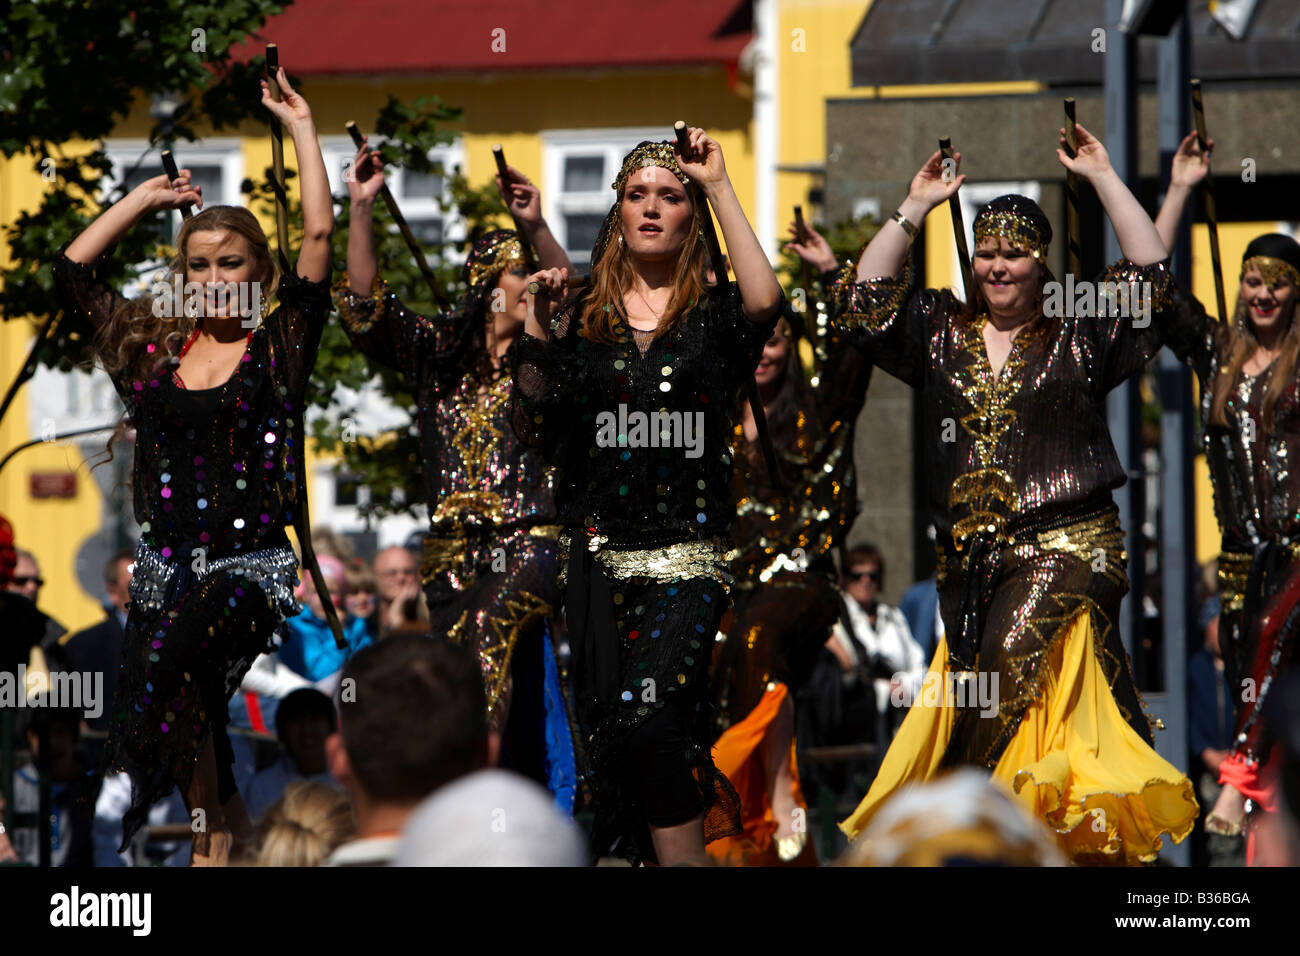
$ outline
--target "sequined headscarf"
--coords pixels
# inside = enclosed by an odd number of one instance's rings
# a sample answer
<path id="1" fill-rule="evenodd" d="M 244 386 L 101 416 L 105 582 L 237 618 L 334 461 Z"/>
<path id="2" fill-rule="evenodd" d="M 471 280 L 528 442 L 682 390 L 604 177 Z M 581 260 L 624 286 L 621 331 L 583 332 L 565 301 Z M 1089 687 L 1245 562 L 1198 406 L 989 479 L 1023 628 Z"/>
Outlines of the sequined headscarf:
<path id="1" fill-rule="evenodd" d="M 483 315 L 497 279 L 503 272 L 525 264 L 523 250 L 518 234 L 512 230 L 493 230 L 480 237 L 474 244 L 467 258 L 462 271 L 462 280 L 465 286 L 464 312 L 468 315 Z"/>
<path id="2" fill-rule="evenodd" d="M 974 240 L 977 244 L 986 237 L 1004 238 L 1016 246 L 1028 250 L 1041 262 L 1045 263 L 1052 236 L 1050 223 L 1038 204 L 1030 198 L 1017 194 L 1006 194 L 996 198 L 985 205 L 976 216 L 973 227 Z"/>
<path id="3" fill-rule="evenodd" d="M 618 174 L 611 186 L 617 194 L 617 198 L 602 224 L 591 258 L 592 267 L 599 263 L 608 245 L 621 227 L 621 206 L 624 190 L 629 179 L 638 169 L 655 166 L 669 170 L 684 186 L 689 188 L 691 181 L 682 170 L 677 160 L 672 142 L 667 141 L 642 141 L 624 157 Z"/>
<path id="4" fill-rule="evenodd" d="M 1273 233 L 1257 237 L 1246 247 L 1242 263 L 1242 274 L 1251 269 L 1257 270 L 1270 289 L 1282 278 L 1287 278 L 1295 288 L 1300 289 L 1300 243 L 1285 234 Z"/>

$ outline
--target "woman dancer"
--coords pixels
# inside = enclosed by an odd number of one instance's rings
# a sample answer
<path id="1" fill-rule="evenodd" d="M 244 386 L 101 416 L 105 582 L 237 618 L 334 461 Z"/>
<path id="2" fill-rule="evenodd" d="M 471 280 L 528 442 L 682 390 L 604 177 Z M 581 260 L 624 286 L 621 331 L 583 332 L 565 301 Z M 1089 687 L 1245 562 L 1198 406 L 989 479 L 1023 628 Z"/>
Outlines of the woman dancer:
<path id="1" fill-rule="evenodd" d="M 267 316 L 241 315 L 234 292 L 255 283 L 252 301 L 276 284 L 278 270 L 257 220 L 244 208 L 217 206 L 187 219 L 179 234 L 172 274 L 203 286 L 203 302 L 125 299 L 95 275 L 96 262 L 132 226 L 151 214 L 202 202 L 186 170 L 173 183 L 164 175 L 144 182 L 93 222 L 55 261 L 55 282 L 68 308 L 86 313 L 96 327 L 95 350 L 122 398 L 136 433 L 133 479 L 134 513 L 142 531 L 131 584 L 132 597 L 107 760 L 132 776 L 132 801 L 124 820 L 123 850 L 155 802 L 179 787 L 196 821 L 192 856 L 195 864 L 224 865 L 234 839 L 250 838 L 252 829 L 233 779 L 226 701 L 284 620 L 301 610 L 293 597 L 298 562 L 284 532 L 299 506 L 295 474 L 303 465 L 303 396 L 330 306 L 328 281 L 333 216 L 328 184 L 308 103 L 290 88 L 282 69 L 277 76 L 284 102 L 272 100 L 263 82 L 262 102 L 291 133 L 298 157 L 305 236 L 294 273 L 278 277 L 278 307 Z"/>
<path id="2" fill-rule="evenodd" d="M 408 310 L 387 288 L 379 273 L 372 233 L 373 204 L 385 181 L 380 157 L 364 144 L 357 154 L 349 189 L 351 200 L 347 280 L 335 291 L 347 335 L 364 354 L 401 372 L 415 397 L 430 521 L 421 571 L 433 633 L 476 649 L 483 673 L 490 718 L 501 729 L 508 713 L 511 663 L 518 640 L 535 636 L 558 603 L 555 563 L 556 520 L 553 473 L 539 453 L 518 443 L 509 420 L 510 377 L 502 358 L 521 332 L 527 307 L 525 258 L 520 236 L 512 231 L 491 231 L 476 241 L 462 270 L 466 293 L 458 311 L 427 317 Z M 540 191 L 512 169 L 513 184 L 498 185 L 545 267 L 569 268 L 571 264 L 541 215 Z M 528 722 L 538 733 L 535 746 L 522 748 L 541 759 L 541 720 Z M 533 697 L 541 694 L 540 679 L 528 688 Z"/>
<path id="3" fill-rule="evenodd" d="M 549 323 L 551 301 L 560 299 L 564 270 L 542 272 L 548 296 L 539 296 L 514 356 L 515 427 L 526 441 L 542 445 L 564 469 L 558 495 L 566 618 L 571 638 L 575 702 L 592 768 L 596 850 L 669 864 L 702 857 L 707 840 L 739 832 L 735 793 L 710 760 L 706 677 L 711 649 L 726 602 L 728 534 L 735 508 L 729 487 L 732 400 L 752 373 L 780 311 L 782 291 L 735 197 L 718 144 L 693 128 L 685 157 L 669 143 L 643 142 L 626 156 L 614 186 L 617 196 L 593 251 L 591 282 L 580 298 Z M 714 206 L 738 281 L 705 288 L 699 209 L 687 188 L 694 180 Z"/>
<path id="4" fill-rule="evenodd" d="M 807 842 L 806 817 L 793 749 L 795 696 L 807 679 L 836 618 L 839 600 L 832 552 L 840 548 L 858 510 L 853 457 L 853 426 L 865 400 L 872 366 L 833 329 L 816 339 L 819 374 L 810 382 L 804 377 L 788 320 L 783 318 L 766 344 L 754 375 L 777 457 L 782 488 L 775 487 L 762 454 L 751 408 L 741 401 L 733 411 L 733 444 L 737 449 L 732 487 L 737 503 L 731 570 L 735 578 L 731 627 L 715 661 L 712 679 L 720 736 L 715 746 L 715 761 L 741 795 L 744 840 L 721 840 L 710 847 L 711 855 L 753 863 L 795 861 Z M 838 265 L 823 237 L 811 230 L 809 244 L 790 246 L 832 282 Z"/>
<path id="5" fill-rule="evenodd" d="M 1242 833 L 1246 798 L 1271 813 L 1277 806 L 1276 768 L 1269 763 L 1275 740 L 1262 714 L 1270 689 L 1293 665 L 1296 622 L 1290 612 L 1295 603 L 1295 576 L 1300 568 L 1300 478 L 1288 463 L 1300 454 L 1300 322 L 1296 322 L 1300 287 L 1300 244 L 1286 235 L 1269 234 L 1256 237 L 1246 248 L 1241 267 L 1238 302 L 1230 321 L 1216 322 L 1192 296 L 1180 296 L 1179 322 L 1170 334 L 1169 346 L 1194 369 L 1200 383 L 1204 445 L 1222 537 L 1218 571 L 1223 659 L 1233 694 L 1235 721 L 1233 749 L 1219 769 L 1223 789 L 1205 823 L 1207 831 L 1232 836 Z M 1170 188 L 1156 222 L 1166 245 L 1172 248 L 1185 205 L 1195 187 L 1209 173 L 1209 155 L 1198 148 L 1194 132 L 1184 139 L 1173 159 Z M 1279 627 L 1262 627 L 1265 612 Z"/>
<path id="6" fill-rule="evenodd" d="M 866 798 L 841 828 L 855 838 L 894 790 L 953 765 L 979 765 L 1015 789 L 1027 809 L 1053 826 L 1074 861 L 1151 862 L 1166 832 L 1179 842 L 1191 831 L 1197 808 L 1190 782 L 1152 750 L 1152 735 L 1115 625 L 1127 583 L 1123 538 L 1111 492 L 1125 481 L 1106 428 L 1105 397 L 1158 351 L 1170 304 L 1166 252 L 1150 220 L 1111 167 L 1103 145 L 1078 126 L 1079 148 L 1073 160 L 1058 149 L 1061 164 L 1093 184 L 1127 257 L 1106 270 L 1103 279 L 1148 294 L 1149 319 L 1063 307 L 1046 263 L 1051 227 L 1037 204 L 1022 196 L 1002 196 L 983 207 L 974 224 L 977 301 L 967 308 L 946 290 L 909 291 L 904 264 L 909 242 L 926 213 L 955 193 L 965 177 L 945 178 L 937 151 L 914 178 L 907 201 L 865 249 L 854 276 L 845 270 L 843 322 L 852 341 L 872 346 L 875 363 L 925 392 L 932 498 L 938 530 L 938 582 L 945 632 L 918 702 L 914 702 Z"/>

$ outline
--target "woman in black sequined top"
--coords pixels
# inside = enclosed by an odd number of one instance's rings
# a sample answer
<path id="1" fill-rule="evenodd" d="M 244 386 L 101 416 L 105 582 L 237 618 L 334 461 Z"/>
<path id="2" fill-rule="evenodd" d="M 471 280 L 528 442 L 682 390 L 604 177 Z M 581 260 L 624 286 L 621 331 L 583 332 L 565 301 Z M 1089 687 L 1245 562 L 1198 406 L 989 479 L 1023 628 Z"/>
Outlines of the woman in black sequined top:
<path id="1" fill-rule="evenodd" d="M 327 179 L 309 107 L 279 72 L 283 102 L 272 101 L 263 82 L 262 102 L 291 133 L 298 156 L 305 236 L 294 274 L 279 277 L 277 308 L 261 317 L 259 299 L 274 285 L 276 270 L 266 238 L 252 213 L 237 207 L 212 207 L 193 216 L 182 226 L 167 288 L 150 298 L 128 301 L 96 276 L 94 264 L 128 229 L 147 215 L 202 202 L 187 170 L 173 183 L 165 175 L 146 181 L 94 221 L 54 262 L 56 286 L 67 308 L 86 313 L 96 328 L 96 351 L 121 397 L 136 435 L 133 477 L 134 511 L 141 530 L 107 760 L 132 776 L 132 801 L 124 820 L 123 850 L 157 801 L 179 787 L 192 813 L 205 824 L 194 833 L 193 862 L 221 866 L 234 840 L 251 836 L 251 827 L 231 771 L 234 756 L 226 732 L 228 699 L 285 618 L 301 610 L 293 597 L 297 563 L 284 531 L 296 515 L 303 457 L 303 398 L 329 308 L 328 273 L 333 215 Z"/>
<path id="2" fill-rule="evenodd" d="M 976 302 L 966 305 L 947 290 L 914 290 L 901 275 L 914 225 L 957 191 L 964 177 L 948 175 L 937 151 L 914 178 L 908 199 L 843 276 L 839 321 L 850 339 L 869 349 L 875 364 L 921 390 L 937 545 L 939 595 L 946 639 L 866 798 L 842 828 L 857 837 L 884 800 L 899 787 L 953 765 L 978 765 L 1018 792 L 1025 809 L 1053 826 L 1071 860 L 1133 862 L 1154 860 L 1164 833 L 1180 841 L 1191 831 L 1197 809 L 1190 782 L 1152 750 L 1152 736 L 1116 626 L 1127 581 L 1122 533 L 1110 492 L 1125 480 L 1107 429 L 1106 395 L 1154 356 L 1171 313 L 1165 249 L 1151 221 L 1111 167 L 1103 145 L 1080 127 L 1077 157 L 1057 151 L 1061 164 L 1093 184 L 1127 258 L 1108 268 L 1100 283 L 1055 282 L 1045 263 L 1052 228 L 1036 203 L 1022 196 L 1000 196 L 981 210 L 974 223 Z"/>
<path id="3" fill-rule="evenodd" d="M 1246 798 L 1271 813 L 1277 806 L 1277 790 L 1270 762 L 1276 739 L 1263 716 L 1270 691 L 1294 666 L 1298 624 L 1292 612 L 1300 587 L 1300 424 L 1300 245 L 1288 235 L 1270 234 L 1254 238 L 1243 254 L 1236 307 L 1231 317 L 1217 322 L 1189 292 L 1179 290 L 1177 321 L 1168 338 L 1171 349 L 1192 367 L 1200 383 L 1202 436 L 1222 537 L 1218 568 L 1221 650 L 1228 683 L 1238 690 L 1232 696 L 1235 719 L 1232 750 L 1218 758 L 1219 782 L 1224 785 L 1205 823 L 1207 831 L 1232 836 L 1243 832 Z M 1199 150 L 1194 132 L 1183 140 L 1172 162 L 1170 187 L 1156 222 L 1165 243 L 1172 248 L 1186 203 L 1195 187 L 1209 172 L 1209 155 Z"/>
<path id="4" fill-rule="evenodd" d="M 348 186 L 351 200 L 347 279 L 334 292 L 349 339 L 368 357 L 400 371 L 414 394 L 430 523 L 421 572 L 433 633 L 473 648 L 483 670 L 489 714 L 495 726 L 503 726 L 509 709 L 511 660 L 521 638 L 541 660 L 540 629 L 559 601 L 555 575 L 556 523 L 553 470 L 538 451 L 518 442 L 509 419 L 510 378 L 503 357 L 522 330 L 527 309 L 525 258 L 520 236 L 513 231 L 493 230 L 476 241 L 463 268 L 464 299 L 456 310 L 428 317 L 409 310 L 387 288 L 380 275 L 372 237 L 372 207 L 384 180 L 381 159 L 371 147 L 360 147 Z M 544 267 L 568 268 L 571 264 L 541 215 L 540 191 L 513 169 L 511 183 L 498 185 Z M 540 757 L 531 764 L 544 775 Z M 515 734 L 504 746 L 513 751 Z"/>
<path id="5" fill-rule="evenodd" d="M 591 284 L 577 302 L 562 309 L 552 327 L 548 301 L 541 296 L 514 353 L 515 427 L 524 440 L 541 446 L 563 470 L 558 495 L 566 616 L 572 643 L 575 702 L 592 766 L 597 851 L 655 858 L 665 864 L 701 857 L 707 840 L 739 831 L 734 792 L 710 760 L 705 678 L 727 591 L 726 551 L 735 505 L 730 493 L 732 401 L 750 376 L 779 313 L 782 291 L 737 201 L 716 142 L 692 128 L 689 161 L 667 143 L 642 143 L 626 157 L 614 187 L 618 195 L 593 253 Z M 705 288 L 703 245 L 689 180 L 699 183 L 715 209 L 738 281 Z M 554 269 L 538 276 L 558 298 L 564 278 Z"/>

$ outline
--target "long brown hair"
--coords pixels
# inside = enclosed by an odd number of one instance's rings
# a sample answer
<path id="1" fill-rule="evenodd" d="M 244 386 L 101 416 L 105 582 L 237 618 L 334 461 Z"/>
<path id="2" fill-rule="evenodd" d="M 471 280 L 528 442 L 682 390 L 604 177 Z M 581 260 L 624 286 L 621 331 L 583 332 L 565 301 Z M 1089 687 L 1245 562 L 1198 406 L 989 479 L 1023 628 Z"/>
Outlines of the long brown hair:
<path id="1" fill-rule="evenodd" d="M 626 243 L 622 241 L 621 197 L 610 215 L 615 217 L 609 238 L 592 267 L 592 285 L 582 307 L 582 335 L 590 341 L 611 344 L 619 340 L 613 329 L 616 321 L 626 322 L 627 316 L 623 301 L 625 291 L 632 288 L 635 274 Z M 707 299 L 707 288 L 704 281 L 705 267 L 705 249 L 698 235 L 698 219 L 693 216 L 691 233 L 683 243 L 676 261 L 673 278 L 673 290 L 663 317 L 655 332 L 655 338 L 677 331 L 689 311 Z"/>
<path id="2" fill-rule="evenodd" d="M 1223 357 L 1213 382 L 1209 424 L 1227 428 L 1225 412 L 1226 402 L 1246 363 L 1260 346 L 1249 318 L 1246 297 L 1239 295 L 1230 327 L 1226 332 L 1227 341 L 1222 350 Z M 1281 392 L 1288 385 L 1300 359 L 1300 322 L 1296 322 L 1297 296 L 1293 295 L 1289 308 L 1290 312 L 1278 357 L 1267 387 L 1262 405 L 1263 428 L 1267 432 L 1272 432 L 1274 408 Z"/>
<path id="3" fill-rule="evenodd" d="M 196 326 L 196 320 L 176 303 L 161 316 L 154 315 L 154 297 L 147 295 L 123 302 L 106 323 L 100 326 L 94 337 L 94 350 L 105 370 L 114 377 L 150 378 L 160 365 L 176 357 Z M 263 309 L 278 280 L 278 268 L 260 224 L 248 209 L 236 206 L 214 206 L 203 210 L 184 222 L 177 239 L 177 255 L 170 261 L 165 281 L 170 286 L 176 275 L 185 281 L 189 239 L 195 232 L 228 230 L 244 238 L 248 243 L 257 267 L 256 272 L 263 294 Z"/>

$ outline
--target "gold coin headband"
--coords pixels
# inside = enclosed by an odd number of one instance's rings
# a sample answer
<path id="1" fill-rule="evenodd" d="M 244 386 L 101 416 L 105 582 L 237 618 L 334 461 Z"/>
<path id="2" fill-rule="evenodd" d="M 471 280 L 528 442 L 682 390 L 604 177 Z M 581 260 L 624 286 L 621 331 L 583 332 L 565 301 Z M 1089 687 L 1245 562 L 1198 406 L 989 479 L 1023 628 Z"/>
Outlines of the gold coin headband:
<path id="1" fill-rule="evenodd" d="M 1268 256 L 1256 256 L 1245 260 L 1242 264 L 1242 275 L 1253 269 L 1259 273 L 1268 287 L 1273 289 L 1284 277 L 1295 287 L 1300 288 L 1300 272 L 1290 263 L 1284 260 Z"/>
<path id="2" fill-rule="evenodd" d="M 974 237 L 976 243 L 987 237 L 1004 238 L 1016 246 L 1028 250 L 1038 260 L 1046 259 L 1047 243 L 1041 231 L 1033 221 L 1027 217 L 1011 211 L 1004 210 L 983 214 L 976 218 L 973 229 Z"/>
<path id="3" fill-rule="evenodd" d="M 482 283 L 516 265 L 525 265 L 525 260 L 521 244 L 516 234 L 508 231 L 502 231 L 496 239 L 482 249 L 469 266 L 467 279 L 469 289 L 476 288 Z"/>
<path id="4" fill-rule="evenodd" d="M 659 142 L 644 142 L 634 149 L 626 158 L 612 187 L 620 197 L 629 178 L 638 169 L 654 166 L 665 168 L 672 172 L 684 186 L 689 186 L 690 180 L 682 170 L 677 160 L 672 143 L 665 141 Z"/>

